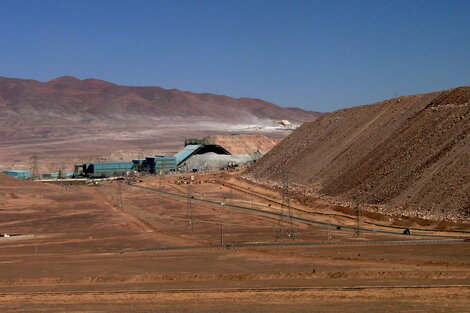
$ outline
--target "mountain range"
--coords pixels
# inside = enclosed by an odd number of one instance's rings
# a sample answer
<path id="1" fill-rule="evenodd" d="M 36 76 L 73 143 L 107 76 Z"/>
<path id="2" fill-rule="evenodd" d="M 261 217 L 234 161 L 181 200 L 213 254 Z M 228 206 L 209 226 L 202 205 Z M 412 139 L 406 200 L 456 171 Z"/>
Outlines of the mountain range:
<path id="1" fill-rule="evenodd" d="M 123 86 L 96 79 L 87 79 L 81 80 L 74 77 L 64 76 L 46 82 L 0 77 L 0 125 L 11 126 L 20 123 L 58 123 L 62 120 L 68 122 L 140 121 L 155 118 L 166 118 L 215 120 L 225 122 L 247 122 L 259 120 L 285 119 L 297 122 L 311 121 L 322 114 L 309 111 L 298 108 L 286 108 L 259 99 L 247 98 L 234 98 L 226 96 L 206 93 L 196 93 L 172 89 L 166 89 L 159 87 L 145 87 Z"/>

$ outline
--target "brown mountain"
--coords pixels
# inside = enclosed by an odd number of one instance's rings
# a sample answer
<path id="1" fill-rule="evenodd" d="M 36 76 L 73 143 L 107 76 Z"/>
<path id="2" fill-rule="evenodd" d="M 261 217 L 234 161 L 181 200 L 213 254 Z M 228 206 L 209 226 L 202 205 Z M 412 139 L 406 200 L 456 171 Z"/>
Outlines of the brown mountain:
<path id="1" fill-rule="evenodd" d="M 171 155 L 180 150 L 186 138 L 202 138 L 209 135 L 240 133 L 251 133 L 267 135 L 274 139 L 282 139 L 290 132 L 249 126 L 263 124 L 272 126 L 272 119 L 286 119 L 299 122 L 313 120 L 322 114 L 295 108 L 285 108 L 259 99 L 239 98 L 208 94 L 199 94 L 172 89 L 168 90 L 158 87 L 128 87 L 94 79 L 81 80 L 73 77 L 62 77 L 46 82 L 0 77 L 0 170 L 13 168 L 26 169 L 31 167 L 31 156 L 36 153 L 40 160 L 40 167 L 45 171 L 56 171 L 58 166 L 63 163 L 71 170 L 74 163 L 88 162 L 105 159 L 110 160 L 128 159 L 142 155 L 160 153 Z"/>
<path id="2" fill-rule="evenodd" d="M 296 108 L 285 108 L 259 99 L 245 98 L 235 98 L 205 93 L 194 93 L 172 89 L 168 90 L 158 87 L 139 87 L 121 86 L 100 80 L 92 79 L 81 80 L 73 77 L 61 77 L 44 83 L 39 81 L 7 78 L 0 77 L 0 125 L 10 125 L 21 124 L 29 121 L 53 123 L 58 123 L 62 120 L 79 122 L 104 121 L 138 121 L 143 119 L 167 117 L 172 118 L 199 118 L 205 120 L 248 122 L 260 119 L 286 119 L 300 122 L 313 120 L 321 114 Z"/>
<path id="3" fill-rule="evenodd" d="M 323 196 L 353 206 L 357 204 L 369 205 L 369 209 L 391 214 L 414 216 L 425 218 L 470 221 L 470 86 L 426 94 L 399 97 L 374 104 L 340 110 L 323 116 L 315 121 L 304 124 L 275 147 L 252 167 L 248 175 L 251 179 L 278 184 L 286 174 L 295 185 L 300 193 Z"/>

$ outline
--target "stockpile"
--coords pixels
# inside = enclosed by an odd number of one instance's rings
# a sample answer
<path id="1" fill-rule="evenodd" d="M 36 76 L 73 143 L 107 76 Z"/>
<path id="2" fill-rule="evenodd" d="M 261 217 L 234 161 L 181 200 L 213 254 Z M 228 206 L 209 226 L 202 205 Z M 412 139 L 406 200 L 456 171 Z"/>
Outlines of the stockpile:
<path id="1" fill-rule="evenodd" d="M 385 213 L 435 219 L 470 221 L 470 87 L 466 86 L 440 92 L 400 97 L 369 105 L 355 107 L 337 111 L 324 116 L 315 121 L 304 124 L 270 151 L 247 172 L 247 177 L 255 181 L 276 185 L 280 183 L 284 174 L 292 182 L 299 193 L 318 195 L 352 206 L 358 204 L 367 205 L 370 209 Z"/>
<path id="2" fill-rule="evenodd" d="M 222 155 L 211 152 L 203 154 L 199 155 L 195 155 L 190 158 L 185 162 L 184 167 L 187 170 L 197 169 L 210 170 L 217 170 L 229 166 L 236 166 L 251 163 L 259 159 L 263 155 L 258 152 L 246 154 L 228 155 Z"/>
<path id="3" fill-rule="evenodd" d="M 232 154 L 245 154 L 254 152 L 258 152 L 265 153 L 271 150 L 279 141 L 279 140 L 269 138 L 264 135 L 254 135 L 237 134 L 233 135 L 214 135 L 208 136 L 204 138 L 204 144 L 215 144 L 219 145 L 223 147 Z"/>

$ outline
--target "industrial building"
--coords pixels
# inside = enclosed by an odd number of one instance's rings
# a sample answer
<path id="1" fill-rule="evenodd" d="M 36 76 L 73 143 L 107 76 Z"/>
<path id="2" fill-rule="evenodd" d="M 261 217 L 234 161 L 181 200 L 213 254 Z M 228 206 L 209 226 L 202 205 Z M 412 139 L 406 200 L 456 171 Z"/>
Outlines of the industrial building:
<path id="1" fill-rule="evenodd" d="M 75 176 L 100 177 L 104 177 L 119 176 L 124 175 L 133 170 L 134 170 L 134 164 L 131 160 L 131 162 L 113 162 L 95 163 L 91 163 L 79 164 L 75 165 Z"/>
<path id="2" fill-rule="evenodd" d="M 159 173 L 163 172 L 165 173 L 173 171 L 176 171 L 177 166 L 176 157 L 162 156 L 150 156 L 143 159 L 136 159 L 131 161 L 134 163 L 134 169 L 140 172 Z"/>
<path id="3" fill-rule="evenodd" d="M 126 175 L 132 172 L 139 172 L 156 173 L 176 171 L 177 166 L 176 157 L 160 156 L 150 156 L 143 159 L 135 159 L 129 162 L 113 162 L 91 163 L 79 164 L 75 165 L 75 171 L 74 176 L 77 177 L 85 176 L 90 178 L 120 176 Z"/>
<path id="4" fill-rule="evenodd" d="M 184 148 L 173 156 L 166 156 L 158 155 L 135 159 L 130 162 L 111 162 L 76 164 L 74 177 L 101 177 L 122 176 L 134 171 L 155 174 L 182 171 L 207 170 L 216 170 L 254 163 L 258 159 L 266 152 L 270 150 L 277 142 L 277 140 L 270 139 L 263 135 L 245 135 L 236 134 L 232 135 L 216 135 L 208 136 L 202 139 L 189 139 L 185 140 Z"/>
<path id="5" fill-rule="evenodd" d="M 30 172 L 27 170 L 10 170 L 2 172 L 4 174 L 17 178 L 25 179 L 29 179 L 30 177 Z"/>
<path id="6" fill-rule="evenodd" d="M 63 178 L 69 178 L 73 177 L 74 173 L 70 172 L 62 172 L 62 178 L 60 172 L 54 172 L 50 173 L 45 173 L 40 176 L 44 179 Z"/>
<path id="7" fill-rule="evenodd" d="M 279 121 L 275 121 L 275 123 L 284 127 L 292 127 L 292 123 L 291 125 L 290 121 L 286 120 L 277 120 Z"/>

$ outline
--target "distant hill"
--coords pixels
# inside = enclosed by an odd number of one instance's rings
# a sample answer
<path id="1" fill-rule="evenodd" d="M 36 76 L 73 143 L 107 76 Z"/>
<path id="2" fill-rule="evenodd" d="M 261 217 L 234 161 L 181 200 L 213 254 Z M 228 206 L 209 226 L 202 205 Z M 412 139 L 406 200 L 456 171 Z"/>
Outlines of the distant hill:
<path id="1" fill-rule="evenodd" d="M 370 209 L 385 213 L 435 219 L 445 219 L 470 222 L 470 86 L 465 86 L 454 89 L 419 95 L 405 96 L 377 103 L 340 110 L 323 116 L 315 121 L 304 124 L 272 149 L 249 170 L 248 177 L 261 182 L 279 183 L 285 173 L 303 194 L 317 194 L 353 206 L 357 204 L 370 205 Z"/>
<path id="2" fill-rule="evenodd" d="M 322 114 L 297 108 L 285 108 L 259 99 L 245 98 L 234 98 L 226 96 L 182 91 L 175 89 L 165 89 L 158 87 L 140 87 L 120 86 L 112 83 L 94 79 L 81 80 L 73 77 L 65 76 L 46 82 L 0 77 L 0 126 L 20 126 L 32 121 L 36 123 L 60 123 L 61 121 L 84 122 L 142 121 L 154 118 L 175 118 L 179 119 L 198 118 L 205 120 L 215 120 L 223 122 L 245 122 L 272 119 L 286 119 L 299 122 L 311 121 Z"/>

